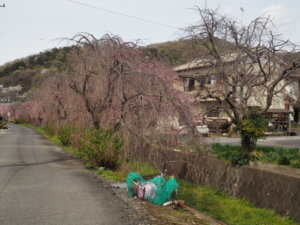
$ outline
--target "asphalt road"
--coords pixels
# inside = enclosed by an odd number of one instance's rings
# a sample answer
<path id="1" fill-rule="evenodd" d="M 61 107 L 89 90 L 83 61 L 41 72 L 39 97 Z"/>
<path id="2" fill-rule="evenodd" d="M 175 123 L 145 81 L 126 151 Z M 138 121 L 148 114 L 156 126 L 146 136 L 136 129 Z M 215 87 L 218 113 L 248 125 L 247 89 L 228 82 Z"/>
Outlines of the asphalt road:
<path id="1" fill-rule="evenodd" d="M 85 225 L 89 224 L 96 225 L 124 225 L 134 223 L 129 218 L 126 204 L 121 200 L 115 196 L 111 190 L 101 183 L 101 179 L 97 178 L 92 172 L 85 170 L 79 162 L 58 148 L 47 141 L 31 129 L 15 125 L 11 125 L 9 130 L 0 133 L 0 225 Z"/>
<path id="2" fill-rule="evenodd" d="M 268 137 L 264 139 L 259 140 L 257 144 L 259 145 L 276 146 L 289 147 L 293 147 L 300 148 L 300 136 L 279 136 L 277 137 Z M 223 144 L 236 145 L 240 144 L 240 138 L 236 138 L 216 137 L 211 137 L 213 138 L 208 137 L 210 138 L 206 138 L 207 142 L 210 143 L 218 143 Z"/>

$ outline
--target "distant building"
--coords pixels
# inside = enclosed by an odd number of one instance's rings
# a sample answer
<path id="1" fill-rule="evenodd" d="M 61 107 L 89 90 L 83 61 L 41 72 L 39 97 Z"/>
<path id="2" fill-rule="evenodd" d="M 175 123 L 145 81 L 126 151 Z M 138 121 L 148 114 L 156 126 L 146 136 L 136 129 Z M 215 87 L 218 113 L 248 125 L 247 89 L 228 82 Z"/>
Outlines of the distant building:
<path id="1" fill-rule="evenodd" d="M 5 96 L 1 97 L 0 98 L 0 104 L 12 104 L 17 102 L 24 101 L 26 98 L 26 96 L 18 96 L 14 97 Z"/>
<path id="2" fill-rule="evenodd" d="M 225 85 L 217 71 L 213 60 L 205 59 L 196 59 L 191 62 L 175 67 L 174 69 L 182 81 L 181 90 L 186 92 L 193 96 L 195 100 L 193 104 L 196 113 L 204 118 L 209 126 L 211 131 L 220 132 L 227 132 L 231 123 L 231 119 L 222 107 L 219 107 L 221 102 L 207 96 L 203 97 L 202 92 L 204 92 L 201 88 L 205 87 L 212 91 L 223 93 L 222 90 L 226 90 L 227 86 Z M 287 86 L 285 92 L 277 93 L 274 97 L 271 105 L 265 116 L 269 120 L 269 124 L 274 130 L 289 131 L 291 120 L 299 123 L 300 103 L 299 91 L 300 87 L 300 72 L 298 73 L 292 74 L 296 81 Z M 258 86 L 255 96 L 251 96 L 248 102 L 248 108 L 254 107 L 263 108 L 265 103 L 266 95 Z M 238 56 L 233 53 L 223 56 L 223 61 L 226 66 L 225 69 L 233 69 L 231 66 Z M 249 63 L 245 60 L 245 68 L 254 72 L 259 71 L 258 65 L 253 63 Z M 279 71 L 280 67 L 284 66 L 284 62 L 280 61 L 275 63 L 275 67 L 279 67 L 273 71 Z M 240 102 L 239 96 L 235 96 L 235 101 Z M 285 81 L 283 81 L 277 86 L 283 87 Z M 223 99 L 220 94 L 220 99 Z"/>

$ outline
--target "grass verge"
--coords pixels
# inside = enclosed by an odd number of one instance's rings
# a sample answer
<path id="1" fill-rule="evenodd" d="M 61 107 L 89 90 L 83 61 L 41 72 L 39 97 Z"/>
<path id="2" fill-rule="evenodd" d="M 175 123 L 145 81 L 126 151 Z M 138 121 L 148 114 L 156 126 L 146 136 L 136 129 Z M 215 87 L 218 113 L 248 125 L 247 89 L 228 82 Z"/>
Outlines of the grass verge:
<path id="1" fill-rule="evenodd" d="M 252 160 L 255 160 L 263 162 L 272 163 L 276 164 L 290 166 L 288 167 L 300 168 L 300 159 L 299 150 L 296 148 L 289 148 L 269 146 L 257 146 L 255 151 L 252 156 Z M 213 144 L 211 145 L 213 153 L 219 158 L 219 159 L 231 161 L 232 157 L 239 152 L 241 147 L 239 146 L 225 145 L 217 144 Z"/>
<path id="2" fill-rule="evenodd" d="M 70 154 L 76 155 L 77 150 L 70 146 L 66 146 L 62 144 L 57 135 L 52 136 L 48 134 L 44 127 L 38 127 L 30 124 L 24 123 L 18 123 L 18 125 L 30 128 L 36 131 L 36 132 L 40 134 L 52 142 L 59 146 L 64 150 L 67 152 L 72 153 Z"/>
<path id="3" fill-rule="evenodd" d="M 232 196 L 221 190 L 214 190 L 208 187 L 196 185 L 185 181 L 179 180 L 180 189 L 178 195 L 178 199 L 184 199 L 186 204 L 209 215 L 214 218 L 227 224 L 236 225 L 291 225 L 296 224 L 293 220 L 287 217 L 280 217 L 272 210 L 263 209 L 255 207 L 254 204 L 248 201 L 236 198 Z"/>
<path id="4" fill-rule="evenodd" d="M 102 168 L 98 168 L 96 171 L 96 174 L 104 176 L 106 178 L 113 180 L 123 181 L 125 182 L 128 172 L 134 171 L 138 172 L 143 176 L 145 176 L 157 174 L 159 173 L 159 171 L 153 167 L 151 165 L 139 162 L 135 160 L 131 160 L 123 163 L 120 169 L 115 171 L 111 170 L 106 170 Z"/>
<path id="5" fill-rule="evenodd" d="M 222 190 L 214 190 L 208 187 L 200 186 L 181 180 L 179 180 L 179 193 L 177 197 L 179 199 L 184 200 L 187 205 L 203 212 L 218 220 L 219 220 L 229 225 L 298 225 L 293 220 L 287 217 L 280 217 L 272 210 L 257 208 L 251 203 L 245 200 L 239 199 L 231 196 Z M 108 179 L 125 182 L 128 171 L 134 171 L 138 172 L 143 176 L 155 174 L 158 174 L 159 171 L 149 164 L 142 163 L 135 160 L 128 160 L 123 162 L 123 163 L 119 170 L 107 170 L 103 168 L 97 168 L 91 167 L 98 174 Z M 60 146 L 66 151 L 76 155 L 76 150 L 71 147 L 67 147 L 62 145 L 57 136 L 49 136 L 43 127 L 37 127 L 26 124 L 19 124 L 34 129 L 39 133 Z M 85 167 L 90 167 L 88 162 Z"/>

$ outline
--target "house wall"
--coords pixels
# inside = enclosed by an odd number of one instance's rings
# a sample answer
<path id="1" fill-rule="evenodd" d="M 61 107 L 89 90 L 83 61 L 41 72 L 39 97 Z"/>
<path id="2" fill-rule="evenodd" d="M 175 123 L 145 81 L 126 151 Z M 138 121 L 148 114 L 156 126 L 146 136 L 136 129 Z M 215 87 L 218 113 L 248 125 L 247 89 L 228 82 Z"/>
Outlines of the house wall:
<path id="1" fill-rule="evenodd" d="M 213 75 L 217 74 L 218 70 L 213 67 L 201 67 L 203 68 L 192 69 L 183 71 L 179 71 L 178 74 L 182 78 L 183 84 L 182 82 L 183 87 L 188 84 L 188 81 L 197 77 L 198 79 L 202 77 L 209 79 Z M 247 105 L 250 106 L 258 106 L 264 108 L 266 105 L 267 94 L 265 89 L 261 87 L 258 87 L 254 89 L 252 96 L 249 99 Z M 285 109 L 285 105 L 286 103 L 284 94 L 282 92 L 277 94 L 273 97 L 272 102 L 270 109 Z M 203 114 L 206 110 L 212 106 L 211 99 L 204 99 L 199 96 L 197 100 L 202 102 L 197 106 L 202 108 L 196 111 Z M 255 74 L 260 73 L 260 68 L 258 64 L 253 64 L 249 63 L 244 66 L 243 70 L 247 74 Z M 207 87 L 211 89 L 216 89 L 220 94 L 221 99 L 222 97 L 222 91 L 227 88 L 220 82 L 216 84 L 206 84 Z M 272 77 L 275 79 L 282 71 L 282 67 L 280 63 L 270 65 L 274 67 L 270 70 L 273 72 Z M 202 94 L 201 92 L 200 83 L 195 79 L 195 90 L 189 93 L 193 95 L 197 92 L 201 96 L 205 96 L 204 90 Z M 279 90 L 285 85 L 285 81 L 281 81 L 275 90 Z M 226 68 L 228 69 L 227 73 L 230 74 L 230 70 L 234 71 L 234 67 L 230 65 Z M 227 118 L 230 122 L 230 119 L 224 111 L 223 111 L 221 116 Z M 236 102 L 239 103 L 239 92 L 237 94 Z M 266 63 L 262 66 L 267 67 L 264 69 L 268 70 L 267 64 Z M 187 90 L 189 88 L 181 88 Z M 246 87 L 243 88 L 246 89 Z"/>
<path id="2" fill-rule="evenodd" d="M 256 88 L 254 92 L 255 92 L 255 95 L 253 95 L 249 98 L 248 102 L 248 106 L 258 106 L 264 108 L 266 105 L 267 99 L 267 95 L 265 90 L 258 88 Z M 275 95 L 274 95 L 272 100 L 272 104 L 270 107 L 270 109 L 285 109 L 285 104 L 284 93 L 279 93 Z M 276 88 L 279 89 L 279 88 L 280 87 Z"/>
<path id="3" fill-rule="evenodd" d="M 290 110 L 294 112 L 294 114 L 291 119 L 293 121 L 297 123 L 300 123 L 300 85 L 300 78 L 297 80 L 288 85 L 285 90 L 288 97 L 290 101 Z"/>
<path id="4" fill-rule="evenodd" d="M 296 80 L 298 81 L 295 81 L 286 86 L 285 90 L 287 95 L 291 98 L 291 100 L 297 101 L 299 99 L 300 95 L 300 85 L 299 83 L 300 81 Z"/>
<path id="5" fill-rule="evenodd" d="M 216 101 L 200 101 L 196 104 L 192 106 L 197 109 L 196 112 L 201 115 L 207 114 L 209 111 L 209 110 L 218 108 L 221 105 Z M 208 118 L 208 117 L 212 119 L 212 118 L 217 119 L 225 119 L 229 121 L 228 115 L 223 111 L 225 110 L 219 109 L 219 116 L 212 116 L 206 115 L 206 118 Z"/>

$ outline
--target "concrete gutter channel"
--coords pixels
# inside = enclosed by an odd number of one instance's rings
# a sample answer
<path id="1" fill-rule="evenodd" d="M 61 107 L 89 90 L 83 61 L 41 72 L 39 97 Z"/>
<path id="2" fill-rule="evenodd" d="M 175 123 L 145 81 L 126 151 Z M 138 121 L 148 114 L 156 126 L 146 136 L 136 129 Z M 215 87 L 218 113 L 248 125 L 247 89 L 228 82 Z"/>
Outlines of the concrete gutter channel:
<path id="1" fill-rule="evenodd" d="M 273 164 L 269 163 L 265 163 L 257 161 L 250 161 L 249 166 L 254 167 L 265 170 L 272 171 L 273 173 L 277 173 L 298 178 L 300 178 L 300 169 L 296 168 L 293 168 L 281 165 Z"/>

